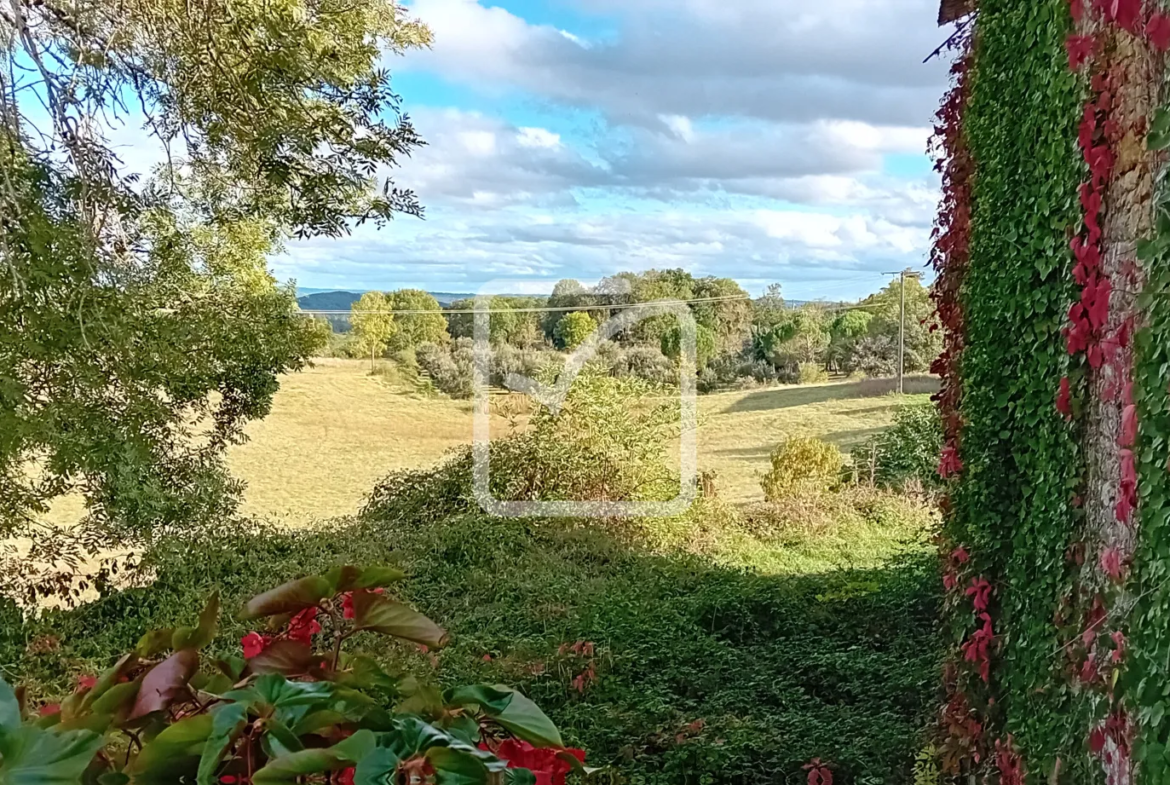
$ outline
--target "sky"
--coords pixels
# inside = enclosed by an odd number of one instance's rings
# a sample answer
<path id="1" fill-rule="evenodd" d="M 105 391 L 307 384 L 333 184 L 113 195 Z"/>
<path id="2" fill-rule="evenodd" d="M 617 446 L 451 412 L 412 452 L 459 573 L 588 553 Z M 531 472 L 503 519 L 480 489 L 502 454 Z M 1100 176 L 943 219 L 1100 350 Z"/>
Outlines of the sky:
<path id="1" fill-rule="evenodd" d="M 396 185 L 414 190 L 426 208 L 425 221 L 404 217 L 381 229 L 361 228 L 348 238 L 293 242 L 273 264 L 277 275 L 305 287 L 349 289 L 416 287 L 436 291 L 548 291 L 562 277 L 590 282 L 619 271 L 679 267 L 698 275 L 732 276 L 754 295 L 776 281 L 790 299 L 855 299 L 888 282 L 882 273 L 909 267 L 924 270 L 938 187 L 926 150 L 933 115 L 947 83 L 948 62 L 927 57 L 951 32 L 936 26 L 938 0 L 410 0 L 406 6 L 434 31 L 433 48 L 386 58 L 396 92 L 427 145 L 391 173 Z"/>

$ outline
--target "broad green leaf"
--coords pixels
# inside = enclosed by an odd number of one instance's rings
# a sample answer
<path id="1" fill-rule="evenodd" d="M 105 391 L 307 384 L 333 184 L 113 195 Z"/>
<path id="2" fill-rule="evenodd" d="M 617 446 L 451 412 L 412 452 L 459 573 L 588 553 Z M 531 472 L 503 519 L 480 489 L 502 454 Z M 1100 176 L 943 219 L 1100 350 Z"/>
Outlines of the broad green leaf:
<path id="1" fill-rule="evenodd" d="M 359 760 L 355 768 L 353 780 L 354 785 L 391 785 L 400 759 L 394 750 L 387 747 L 377 747 Z"/>
<path id="2" fill-rule="evenodd" d="M 453 690 L 448 697 L 448 702 L 457 705 L 477 704 L 483 712 L 518 737 L 537 746 L 564 747 L 563 742 L 558 730 L 548 717 L 529 699 L 519 692 L 500 685 L 470 685 Z"/>
<path id="3" fill-rule="evenodd" d="M 133 706 L 141 685 L 139 680 L 117 684 L 112 687 L 92 703 L 91 707 L 94 712 L 114 716 L 125 714 L 129 708 Z"/>
<path id="4" fill-rule="evenodd" d="M 482 761 L 469 753 L 448 747 L 432 747 L 425 752 L 426 756 L 435 770 L 435 785 L 486 785 L 489 781 L 489 771 Z"/>
<path id="5" fill-rule="evenodd" d="M 172 647 L 177 650 L 187 648 L 198 650 L 204 648 L 213 641 L 217 633 L 220 604 L 219 595 L 217 591 L 210 597 L 199 618 L 198 626 L 194 628 L 182 627 L 176 630 L 173 637 Z"/>
<path id="6" fill-rule="evenodd" d="M 168 726 L 146 744 L 133 760 L 127 770 L 131 777 L 131 781 L 137 785 L 173 783 L 180 781 L 178 777 L 196 773 L 199 759 L 214 727 L 213 714 L 202 714 L 190 717 Z"/>
<path id="7" fill-rule="evenodd" d="M 448 634 L 430 619 L 405 605 L 378 594 L 362 590 L 355 590 L 353 594 L 354 620 L 356 629 L 373 631 L 393 636 L 433 648 L 440 648 L 447 643 Z"/>
<path id="8" fill-rule="evenodd" d="M 389 674 L 372 658 L 366 655 L 357 655 L 344 659 L 345 669 L 333 675 L 336 683 L 360 689 L 376 689 L 391 693 L 398 693 L 400 686 L 400 680 Z"/>
<path id="9" fill-rule="evenodd" d="M 524 768 L 510 768 L 504 771 L 504 779 L 505 785 L 536 785 L 537 781 L 534 774 L 528 769 Z"/>
<path id="10" fill-rule="evenodd" d="M 342 742 L 329 748 L 302 750 L 270 760 L 264 767 L 254 773 L 253 784 L 292 782 L 305 775 L 335 771 L 353 766 L 376 746 L 374 734 L 367 730 L 359 730 Z"/>
<path id="11" fill-rule="evenodd" d="M 241 614 L 242 619 L 247 620 L 288 613 L 294 613 L 319 604 L 324 598 L 329 597 L 334 593 L 333 586 L 327 578 L 320 576 L 312 576 L 291 581 L 255 597 L 246 604 Z"/>
<path id="12" fill-rule="evenodd" d="M 150 630 L 140 638 L 135 648 L 135 655 L 144 658 L 154 657 L 170 648 L 175 635 L 175 630 L 171 628 Z"/>
<path id="13" fill-rule="evenodd" d="M 13 689 L 4 679 L 0 677 L 0 738 L 6 735 L 14 733 L 20 729 L 22 723 L 20 704 Z"/>
<path id="14" fill-rule="evenodd" d="M 0 782 L 4 785 L 77 785 L 96 754 L 101 749 L 104 740 L 101 734 L 85 730 L 63 731 L 42 729 L 31 725 L 24 725 L 13 731 L 6 731 L 2 743 L 3 756 L 0 760 Z"/>
<path id="15" fill-rule="evenodd" d="M 187 683 L 198 667 L 199 661 L 199 654 L 194 649 L 183 649 L 175 652 L 165 660 L 152 668 L 143 678 L 133 707 L 129 716 L 131 720 L 139 718 L 149 713 L 166 709 L 178 695 L 187 690 Z"/>
<path id="16" fill-rule="evenodd" d="M 274 718 L 270 718 L 264 721 L 265 734 L 263 740 L 270 758 L 280 757 L 303 750 L 304 746 L 294 732 L 281 721 Z"/>
<path id="17" fill-rule="evenodd" d="M 115 665 L 100 675 L 93 688 L 86 692 L 81 701 L 81 709 L 91 707 L 94 702 L 113 686 L 122 682 L 122 677 L 137 665 L 139 661 L 137 654 L 132 652 L 122 656 Z"/>
<path id="18" fill-rule="evenodd" d="M 197 772 L 197 785 L 213 785 L 217 782 L 216 773 L 225 754 L 247 724 L 247 709 L 243 704 L 236 703 L 219 706 L 212 711 L 213 722 L 211 732 L 204 744 Z"/>

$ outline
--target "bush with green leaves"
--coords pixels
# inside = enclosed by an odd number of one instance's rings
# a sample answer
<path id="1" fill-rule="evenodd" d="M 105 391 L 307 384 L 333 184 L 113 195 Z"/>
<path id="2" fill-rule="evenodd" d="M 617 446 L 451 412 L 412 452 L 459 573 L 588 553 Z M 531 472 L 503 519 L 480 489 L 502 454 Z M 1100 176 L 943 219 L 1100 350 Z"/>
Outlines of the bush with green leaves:
<path id="1" fill-rule="evenodd" d="M 598 323 L 588 312 L 574 311 L 566 315 L 556 323 L 554 338 L 558 347 L 570 351 L 574 350 L 593 334 L 597 328 Z"/>
<path id="2" fill-rule="evenodd" d="M 939 412 L 933 404 L 901 406 L 895 411 L 891 427 L 855 448 L 850 455 L 858 481 L 869 481 L 871 470 L 873 483 L 880 488 L 929 492 L 939 489 L 943 486 L 938 474 L 939 457 L 942 447 L 942 427 Z"/>
<path id="3" fill-rule="evenodd" d="M 474 356 L 471 339 L 459 338 L 450 346 L 433 343 L 423 343 L 415 349 L 415 357 L 419 366 L 438 390 L 454 398 L 470 398 L 473 393 L 474 371 Z"/>
<path id="4" fill-rule="evenodd" d="M 390 674 L 371 656 L 343 651 L 345 641 L 369 632 L 430 650 L 444 647 L 450 638 L 444 629 L 384 591 L 405 577 L 396 567 L 343 567 L 285 583 L 248 601 L 240 615 L 245 620 L 267 620 L 266 633 L 251 632 L 242 638 L 243 654 L 209 660 L 200 654 L 216 639 L 220 607 L 218 593 L 207 604 L 195 625 L 151 630 L 99 677 L 80 677 L 73 692 L 60 702 L 29 711 L 23 694 L 0 679 L 0 783 L 191 783 L 398 782 L 445 784 L 562 782 L 570 771 L 584 772 L 582 751 L 566 749 L 557 728 L 531 700 L 511 688 L 482 684 L 438 690 Z"/>
<path id="5" fill-rule="evenodd" d="M 836 446 L 815 438 L 802 437 L 785 439 L 770 454 L 770 468 L 763 478 L 761 484 L 766 499 L 770 502 L 800 495 L 821 493 L 831 489 L 839 482 L 843 461 L 840 451 Z"/>

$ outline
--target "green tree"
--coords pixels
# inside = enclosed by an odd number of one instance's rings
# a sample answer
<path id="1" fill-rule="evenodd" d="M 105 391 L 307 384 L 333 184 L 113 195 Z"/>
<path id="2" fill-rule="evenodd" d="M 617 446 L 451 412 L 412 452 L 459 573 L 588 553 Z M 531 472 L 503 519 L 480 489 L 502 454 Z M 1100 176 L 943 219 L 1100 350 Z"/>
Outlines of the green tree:
<path id="1" fill-rule="evenodd" d="M 575 349 L 583 343 L 597 328 L 597 324 L 589 314 L 584 312 L 571 312 L 562 319 L 558 321 L 556 331 L 556 342 L 559 347 L 570 351 Z"/>
<path id="2" fill-rule="evenodd" d="M 715 331 L 704 324 L 696 324 L 696 370 L 703 370 L 718 353 L 718 341 Z M 661 350 L 664 355 L 674 360 L 679 361 L 681 354 L 681 329 L 676 325 L 665 333 L 661 340 Z"/>
<path id="3" fill-rule="evenodd" d="M 855 367 L 855 357 L 859 341 L 868 335 L 869 327 L 873 315 L 870 311 L 850 310 L 841 313 L 832 321 L 829 329 L 830 341 L 827 353 L 827 361 L 836 368 L 851 370 Z"/>
<path id="4" fill-rule="evenodd" d="M 563 279 L 556 284 L 548 300 L 547 305 L 551 310 L 546 312 L 543 322 L 543 327 L 546 337 L 553 342 L 557 341 L 557 325 L 570 312 L 563 309 L 596 304 L 597 298 L 585 287 L 579 282 L 573 279 Z"/>
<path id="5" fill-rule="evenodd" d="M 286 237 L 337 236 L 359 221 L 383 222 L 399 212 L 421 213 L 414 195 L 371 179 L 421 142 L 408 122 L 401 120 L 382 57 L 428 43 L 430 33 L 390 0 L 191 3 L 184 0 L 98 0 L 82 4 L 47 0 L 12 4 L 0 17 L 0 243 L 0 448 L 0 530 L 18 529 L 57 496 L 78 490 L 103 531 L 129 533 L 228 514 L 239 489 L 222 462 L 225 447 L 242 439 L 246 421 L 267 414 L 281 374 L 301 368 L 320 340 L 320 331 L 296 311 L 294 290 L 275 286 L 264 262 Z M 114 155 L 108 134 L 121 122 L 141 127 L 165 155 L 148 180 L 142 181 Z"/>
<path id="6" fill-rule="evenodd" d="M 382 292 L 371 291 L 365 293 L 352 305 L 351 328 L 354 345 L 363 357 L 370 357 L 372 370 L 376 358 L 384 354 L 400 330 L 392 310 L 392 304 L 388 295 Z"/>
<path id="7" fill-rule="evenodd" d="M 449 338 L 446 321 L 443 316 L 441 307 L 436 299 L 427 292 L 416 289 L 402 289 L 386 294 L 386 300 L 392 310 L 399 312 L 392 316 L 397 328 L 388 340 L 388 347 L 394 351 L 415 348 L 423 343 L 445 343 Z M 404 311 L 415 313 L 400 313 Z"/>
<path id="8" fill-rule="evenodd" d="M 905 276 L 905 370 L 909 373 L 925 371 L 941 351 L 941 334 L 930 329 L 934 313 L 934 306 L 928 289 L 915 276 Z M 891 355 L 884 364 L 891 364 L 896 368 L 897 345 L 901 321 L 901 281 L 896 281 L 862 301 L 860 305 L 873 315 L 866 334 L 873 340 L 866 342 L 867 354 L 873 355 L 875 347 L 887 347 L 882 350 Z M 875 358 L 871 358 L 870 364 L 879 364 Z"/>
<path id="9" fill-rule="evenodd" d="M 715 340 L 717 354 L 740 352 L 749 338 L 753 317 L 752 303 L 740 285 L 730 278 L 705 277 L 695 280 L 693 288 L 695 302 L 691 307 L 697 322 L 711 330 Z"/>
<path id="10" fill-rule="evenodd" d="M 757 333 L 754 340 L 754 350 L 758 358 L 765 360 L 778 368 L 794 368 L 803 363 L 822 362 L 830 339 L 826 317 L 822 308 L 814 304 L 808 304 L 789 312 L 787 321 L 778 323 L 769 330 Z"/>
<path id="11" fill-rule="evenodd" d="M 765 333 L 770 331 L 780 323 L 788 320 L 789 314 L 782 296 L 780 283 L 769 284 L 764 295 L 752 301 L 752 328 L 757 333 Z"/>

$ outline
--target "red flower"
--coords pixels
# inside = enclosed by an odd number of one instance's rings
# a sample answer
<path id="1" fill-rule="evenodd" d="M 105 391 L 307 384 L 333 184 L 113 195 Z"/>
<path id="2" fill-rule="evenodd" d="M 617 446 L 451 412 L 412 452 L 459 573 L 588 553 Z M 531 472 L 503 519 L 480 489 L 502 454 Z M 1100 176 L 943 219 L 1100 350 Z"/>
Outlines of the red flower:
<path id="1" fill-rule="evenodd" d="M 970 557 L 968 551 L 963 547 L 961 546 L 952 551 L 951 556 L 957 563 L 964 564 L 968 562 Z"/>
<path id="2" fill-rule="evenodd" d="M 97 682 L 97 677 L 90 675 L 82 675 L 78 677 L 77 686 L 79 690 L 89 690 L 95 687 Z"/>
<path id="3" fill-rule="evenodd" d="M 315 605 L 301 611 L 290 619 L 287 629 L 287 636 L 291 640 L 309 645 L 313 635 L 321 631 L 321 625 L 315 620 L 319 610 Z"/>
<path id="4" fill-rule="evenodd" d="M 337 780 L 337 785 L 354 785 L 355 767 L 350 767 L 342 770 L 339 774 Z"/>
<path id="5" fill-rule="evenodd" d="M 1066 41 L 1066 46 L 1068 53 L 1070 70 L 1076 71 L 1093 55 L 1095 47 L 1095 40 L 1092 36 L 1078 35 L 1070 35 Z"/>
<path id="6" fill-rule="evenodd" d="M 353 592 L 346 592 L 342 594 L 342 601 L 343 617 L 347 619 L 351 619 L 355 618 L 355 614 L 353 602 Z M 384 589 L 380 587 L 370 590 L 375 594 L 384 594 Z"/>
<path id="7" fill-rule="evenodd" d="M 572 764 L 561 756 L 567 753 L 581 763 L 585 762 L 585 752 L 579 749 L 537 748 L 525 741 L 509 739 L 502 742 L 493 754 L 508 764 L 508 768 L 524 768 L 532 772 L 538 785 L 564 785 L 567 774 L 573 770 Z M 491 751 L 487 745 L 480 743 L 480 749 Z"/>
<path id="8" fill-rule="evenodd" d="M 258 633 L 253 631 L 244 636 L 241 640 L 245 659 L 251 659 L 262 653 L 271 641 L 270 636 L 263 636 Z"/>
<path id="9" fill-rule="evenodd" d="M 38 712 L 39 716 L 45 717 L 60 713 L 61 707 L 59 703 L 52 703 L 50 704 L 46 704 L 41 707 Z"/>
<path id="10" fill-rule="evenodd" d="M 1071 419 L 1072 414 L 1071 403 L 1071 396 L 1070 383 L 1067 376 L 1061 379 L 1056 400 L 1056 409 L 1067 419 Z"/>
<path id="11" fill-rule="evenodd" d="M 481 659 L 485 662 L 490 662 L 492 661 L 492 657 L 489 653 L 485 653 Z"/>
<path id="12" fill-rule="evenodd" d="M 1151 44 L 1160 52 L 1164 52 L 1170 49 L 1170 18 L 1160 12 L 1155 12 L 1150 17 L 1146 26 L 1146 34 Z"/>

